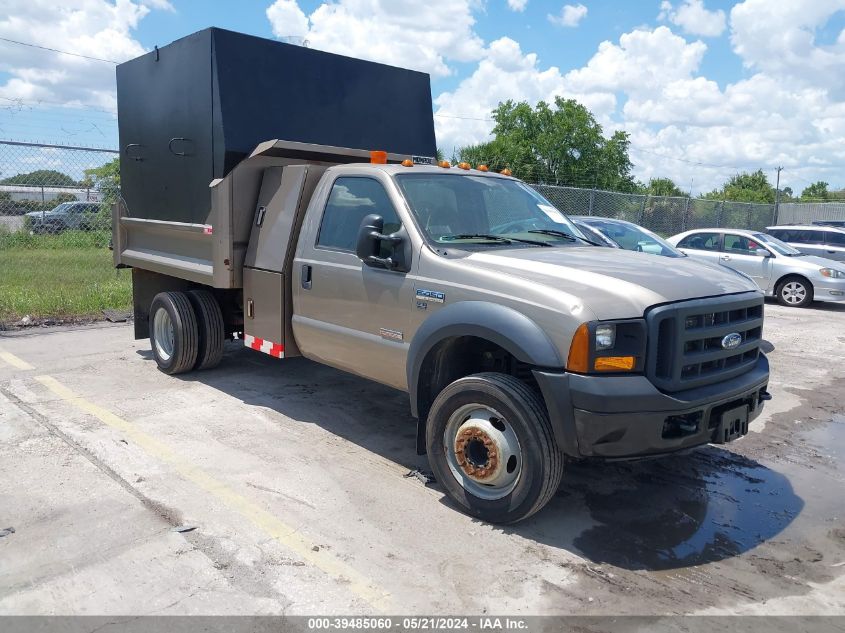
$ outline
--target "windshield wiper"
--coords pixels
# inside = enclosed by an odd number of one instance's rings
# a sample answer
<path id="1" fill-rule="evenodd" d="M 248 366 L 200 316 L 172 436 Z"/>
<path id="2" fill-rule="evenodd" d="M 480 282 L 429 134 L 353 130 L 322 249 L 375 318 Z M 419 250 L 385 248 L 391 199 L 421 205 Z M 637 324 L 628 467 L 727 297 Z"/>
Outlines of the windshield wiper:
<path id="1" fill-rule="evenodd" d="M 579 240 L 595 246 L 605 246 L 594 241 L 584 238 L 577 237 L 563 231 L 551 229 L 534 229 L 527 231 L 530 233 L 536 233 L 560 237 L 572 242 L 578 241 Z"/>
<path id="2" fill-rule="evenodd" d="M 514 242 L 524 243 L 541 246 L 553 246 L 547 242 L 523 239 L 489 234 L 477 233 L 463 234 L 448 235 L 439 237 L 440 240 L 487 240 L 497 242 L 503 244 L 510 244 Z"/>

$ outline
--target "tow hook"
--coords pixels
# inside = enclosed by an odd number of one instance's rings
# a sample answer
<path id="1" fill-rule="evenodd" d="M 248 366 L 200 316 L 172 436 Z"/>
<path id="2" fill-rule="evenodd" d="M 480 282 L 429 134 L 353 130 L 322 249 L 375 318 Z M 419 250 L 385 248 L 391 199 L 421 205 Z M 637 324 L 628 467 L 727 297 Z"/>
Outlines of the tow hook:
<path id="1" fill-rule="evenodd" d="M 761 391 L 759 395 L 759 401 L 763 402 L 772 400 L 772 396 L 769 392 L 765 391 Z"/>

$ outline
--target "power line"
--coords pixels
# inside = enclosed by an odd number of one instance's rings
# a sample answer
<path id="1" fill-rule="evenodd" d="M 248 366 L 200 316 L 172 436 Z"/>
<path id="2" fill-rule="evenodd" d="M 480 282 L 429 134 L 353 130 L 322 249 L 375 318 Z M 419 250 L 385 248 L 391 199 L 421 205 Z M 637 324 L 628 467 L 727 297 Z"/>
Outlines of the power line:
<path id="1" fill-rule="evenodd" d="M 44 50 L 61 54 L 82 58 L 94 61 L 98 61 L 107 63 L 116 64 L 121 63 L 116 61 L 79 54 L 52 48 L 24 42 L 13 40 L 8 38 L 0 37 L 0 41 L 33 48 Z"/>

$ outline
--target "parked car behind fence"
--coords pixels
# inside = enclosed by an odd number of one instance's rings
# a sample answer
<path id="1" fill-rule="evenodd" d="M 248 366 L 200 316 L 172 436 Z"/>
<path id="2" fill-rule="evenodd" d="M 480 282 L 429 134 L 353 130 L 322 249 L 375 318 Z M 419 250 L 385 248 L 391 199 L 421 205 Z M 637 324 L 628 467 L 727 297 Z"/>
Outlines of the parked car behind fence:
<path id="1" fill-rule="evenodd" d="M 111 224 L 107 222 L 101 227 L 100 215 L 101 205 L 97 203 L 81 202 L 65 202 L 49 211 L 36 211 L 25 214 L 25 228 L 34 234 L 54 234 L 69 230 L 93 230 L 97 228 L 109 229 Z"/>

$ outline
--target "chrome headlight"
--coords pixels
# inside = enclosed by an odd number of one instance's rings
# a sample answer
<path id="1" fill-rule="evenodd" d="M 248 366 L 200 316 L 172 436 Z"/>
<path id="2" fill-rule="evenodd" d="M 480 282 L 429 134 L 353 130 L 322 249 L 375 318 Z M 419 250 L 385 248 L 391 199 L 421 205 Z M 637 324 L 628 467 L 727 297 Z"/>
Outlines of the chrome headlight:
<path id="1" fill-rule="evenodd" d="M 820 274 L 825 277 L 835 279 L 845 279 L 845 272 L 836 269 L 830 268 L 820 268 Z"/>
<path id="2" fill-rule="evenodd" d="M 614 348 L 616 333 L 616 328 L 615 324 L 600 324 L 595 329 L 595 350 L 600 351 Z"/>

